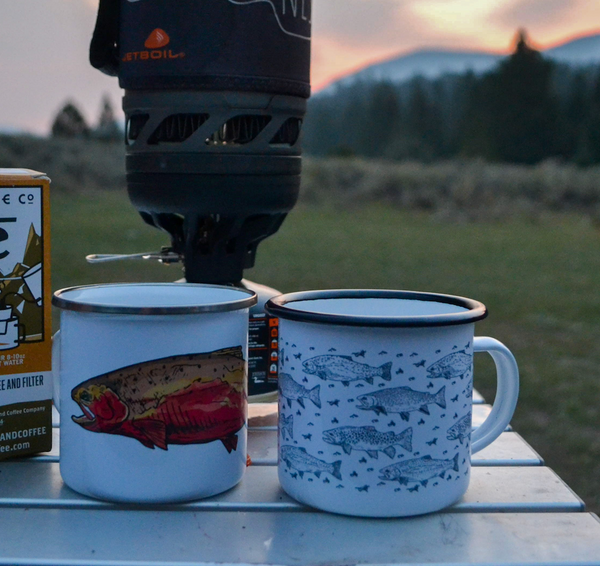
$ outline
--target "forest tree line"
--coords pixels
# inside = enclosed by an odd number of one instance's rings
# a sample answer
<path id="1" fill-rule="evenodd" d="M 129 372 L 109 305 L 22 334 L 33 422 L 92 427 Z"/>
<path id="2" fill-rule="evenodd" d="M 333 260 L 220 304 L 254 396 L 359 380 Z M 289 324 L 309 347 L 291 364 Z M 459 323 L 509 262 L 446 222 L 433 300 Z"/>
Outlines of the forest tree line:
<path id="1" fill-rule="evenodd" d="M 550 61 L 529 45 L 526 34 L 523 30 L 518 35 L 513 52 L 493 70 L 483 75 L 472 74 L 450 75 L 433 80 L 417 77 L 405 83 L 377 82 L 357 82 L 344 86 L 338 86 L 334 92 L 315 97 L 310 101 L 304 132 L 305 153 L 318 156 L 357 156 L 395 160 L 416 160 L 426 162 L 460 157 L 485 159 L 489 161 L 530 164 L 550 159 L 572 162 L 581 165 L 600 164 L 600 67 L 576 68 Z"/>

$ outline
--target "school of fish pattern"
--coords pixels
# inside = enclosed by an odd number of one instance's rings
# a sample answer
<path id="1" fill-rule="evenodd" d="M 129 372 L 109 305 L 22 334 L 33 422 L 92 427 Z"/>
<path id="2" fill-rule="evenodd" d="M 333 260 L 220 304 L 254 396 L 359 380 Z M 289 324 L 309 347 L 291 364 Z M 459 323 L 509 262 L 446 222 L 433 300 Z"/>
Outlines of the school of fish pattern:
<path id="1" fill-rule="evenodd" d="M 82 412 L 82 416 L 72 416 L 72 420 L 87 431 L 133 438 L 147 448 L 167 450 L 169 445 L 205 444 L 219 440 L 229 453 L 237 449 L 239 432 L 246 423 L 246 400 L 245 385 L 246 363 L 243 357 L 242 346 L 212 352 L 174 356 L 127 366 L 89 379 L 74 387 L 70 395 Z"/>
<path id="2" fill-rule="evenodd" d="M 285 372 L 280 374 L 279 457 L 283 472 L 294 481 L 321 482 L 324 488 L 334 490 L 349 489 L 358 494 L 381 490 L 404 493 L 406 497 L 425 489 L 436 489 L 442 482 L 457 481 L 468 475 L 470 450 L 472 387 L 464 379 L 472 370 L 472 346 L 470 342 L 454 345 L 451 351 L 420 352 L 379 349 L 375 353 L 356 346 L 348 351 L 324 344 L 304 346 L 288 341 L 281 344 L 285 349 Z M 354 426 L 340 426 L 350 422 Z"/>

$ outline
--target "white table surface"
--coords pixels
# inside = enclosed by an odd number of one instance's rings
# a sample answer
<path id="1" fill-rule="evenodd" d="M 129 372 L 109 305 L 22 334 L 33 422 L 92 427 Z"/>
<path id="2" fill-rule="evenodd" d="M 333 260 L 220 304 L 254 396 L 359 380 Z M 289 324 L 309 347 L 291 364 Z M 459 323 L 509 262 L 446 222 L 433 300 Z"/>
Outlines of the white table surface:
<path id="1" fill-rule="evenodd" d="M 63 484 L 59 470 L 59 441 L 49 454 L 0 463 L 0 565 L 107 566 L 230 564 L 304 565 L 387 564 L 539 564 L 600 564 L 600 523 L 595 515 L 585 512 L 584 503 L 553 471 L 544 466 L 543 460 L 515 431 L 506 430 L 496 442 L 473 457 L 472 480 L 464 499 L 443 512 L 415 518 L 395 519 L 363 519 L 346 517 L 315 511 L 292 500 L 278 487 L 276 461 L 276 405 L 251 406 L 249 426 L 249 454 L 253 462 L 239 486 L 217 497 L 182 505 L 160 506 L 123 506 L 94 500 L 75 493 Z M 491 408 L 483 403 L 474 407 L 474 421 L 480 423 Z"/>

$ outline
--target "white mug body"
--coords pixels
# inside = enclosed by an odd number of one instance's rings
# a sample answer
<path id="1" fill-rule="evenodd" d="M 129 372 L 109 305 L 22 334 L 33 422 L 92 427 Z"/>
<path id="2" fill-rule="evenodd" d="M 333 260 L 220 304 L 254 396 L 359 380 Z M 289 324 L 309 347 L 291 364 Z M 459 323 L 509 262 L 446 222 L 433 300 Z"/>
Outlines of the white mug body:
<path id="1" fill-rule="evenodd" d="M 459 500 L 467 490 L 470 478 L 474 335 L 475 321 L 486 315 L 483 305 L 469 318 L 466 307 L 456 323 L 435 325 L 431 319 L 426 326 L 403 325 L 399 323 L 431 317 L 426 312 L 436 308 L 429 299 L 422 314 L 414 299 L 405 314 L 400 306 L 392 308 L 386 317 L 384 305 L 378 317 L 388 326 L 369 325 L 369 308 L 378 309 L 377 305 L 366 306 L 364 313 L 349 303 L 311 305 L 305 301 L 287 300 L 280 298 L 283 308 L 270 311 L 280 317 L 280 356 L 278 462 L 279 482 L 289 495 L 302 503 L 335 513 L 372 517 L 396 517 L 417 515 L 441 510 Z M 337 314 L 330 320 L 298 320 L 290 310 Z M 439 309 L 450 314 L 449 320 L 462 311 L 441 303 Z M 353 322 L 344 325 L 345 318 Z"/>
<path id="2" fill-rule="evenodd" d="M 127 307 L 112 313 L 97 307 L 96 295 L 102 294 L 102 286 L 86 288 L 74 304 L 85 308 L 73 310 L 62 305 L 59 353 L 59 395 L 61 455 L 59 468 L 66 484 L 79 493 L 106 500 L 139 503 L 166 503 L 204 498 L 227 490 L 241 481 L 246 465 L 247 425 L 247 330 L 249 306 L 241 308 L 241 303 L 255 298 L 249 292 L 224 288 L 175 284 L 122 286 L 125 295 L 120 299 L 118 286 L 110 286 L 111 300 L 122 306 L 134 301 L 143 312 Z M 157 292 L 174 296 L 162 304 L 150 287 L 160 287 Z M 177 293 L 183 292 L 181 307 L 177 306 Z M 70 296 L 68 290 L 60 296 L 66 301 Z M 140 295 L 132 300 L 131 291 Z M 158 300 L 161 308 L 153 308 Z"/>

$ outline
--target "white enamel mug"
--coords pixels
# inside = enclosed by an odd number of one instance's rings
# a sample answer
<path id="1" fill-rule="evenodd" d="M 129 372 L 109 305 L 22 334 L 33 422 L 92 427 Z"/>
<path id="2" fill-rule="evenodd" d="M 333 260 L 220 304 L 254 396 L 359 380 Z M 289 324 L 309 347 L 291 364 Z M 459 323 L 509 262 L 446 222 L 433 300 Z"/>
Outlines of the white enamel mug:
<path id="1" fill-rule="evenodd" d="M 519 384 L 518 368 L 512 353 L 497 340 L 474 336 L 474 323 L 488 315 L 484 304 L 468 299 L 445 295 L 400 291 L 345 290 L 295 293 L 274 298 L 266 305 L 269 313 L 280 318 L 279 437 L 279 480 L 284 490 L 294 499 L 311 506 L 336 513 L 372 517 L 402 517 L 438 511 L 458 501 L 468 488 L 472 454 L 490 444 L 507 428 L 517 404 Z M 481 426 L 472 432 L 473 353 L 487 350 L 495 361 L 497 372 L 497 395 L 490 415 Z"/>
<path id="2" fill-rule="evenodd" d="M 61 331 L 55 342 L 53 362 L 59 390 L 55 397 L 61 416 L 60 441 L 61 450 L 60 469 L 64 481 L 71 488 L 87 496 L 116 501 L 142 503 L 160 503 L 193 500 L 221 493 L 239 483 L 246 467 L 247 427 L 247 353 L 249 308 L 257 301 L 254 292 L 236 288 L 176 283 L 158 284 L 98 285 L 65 289 L 55 293 L 52 304 L 61 309 Z"/>

